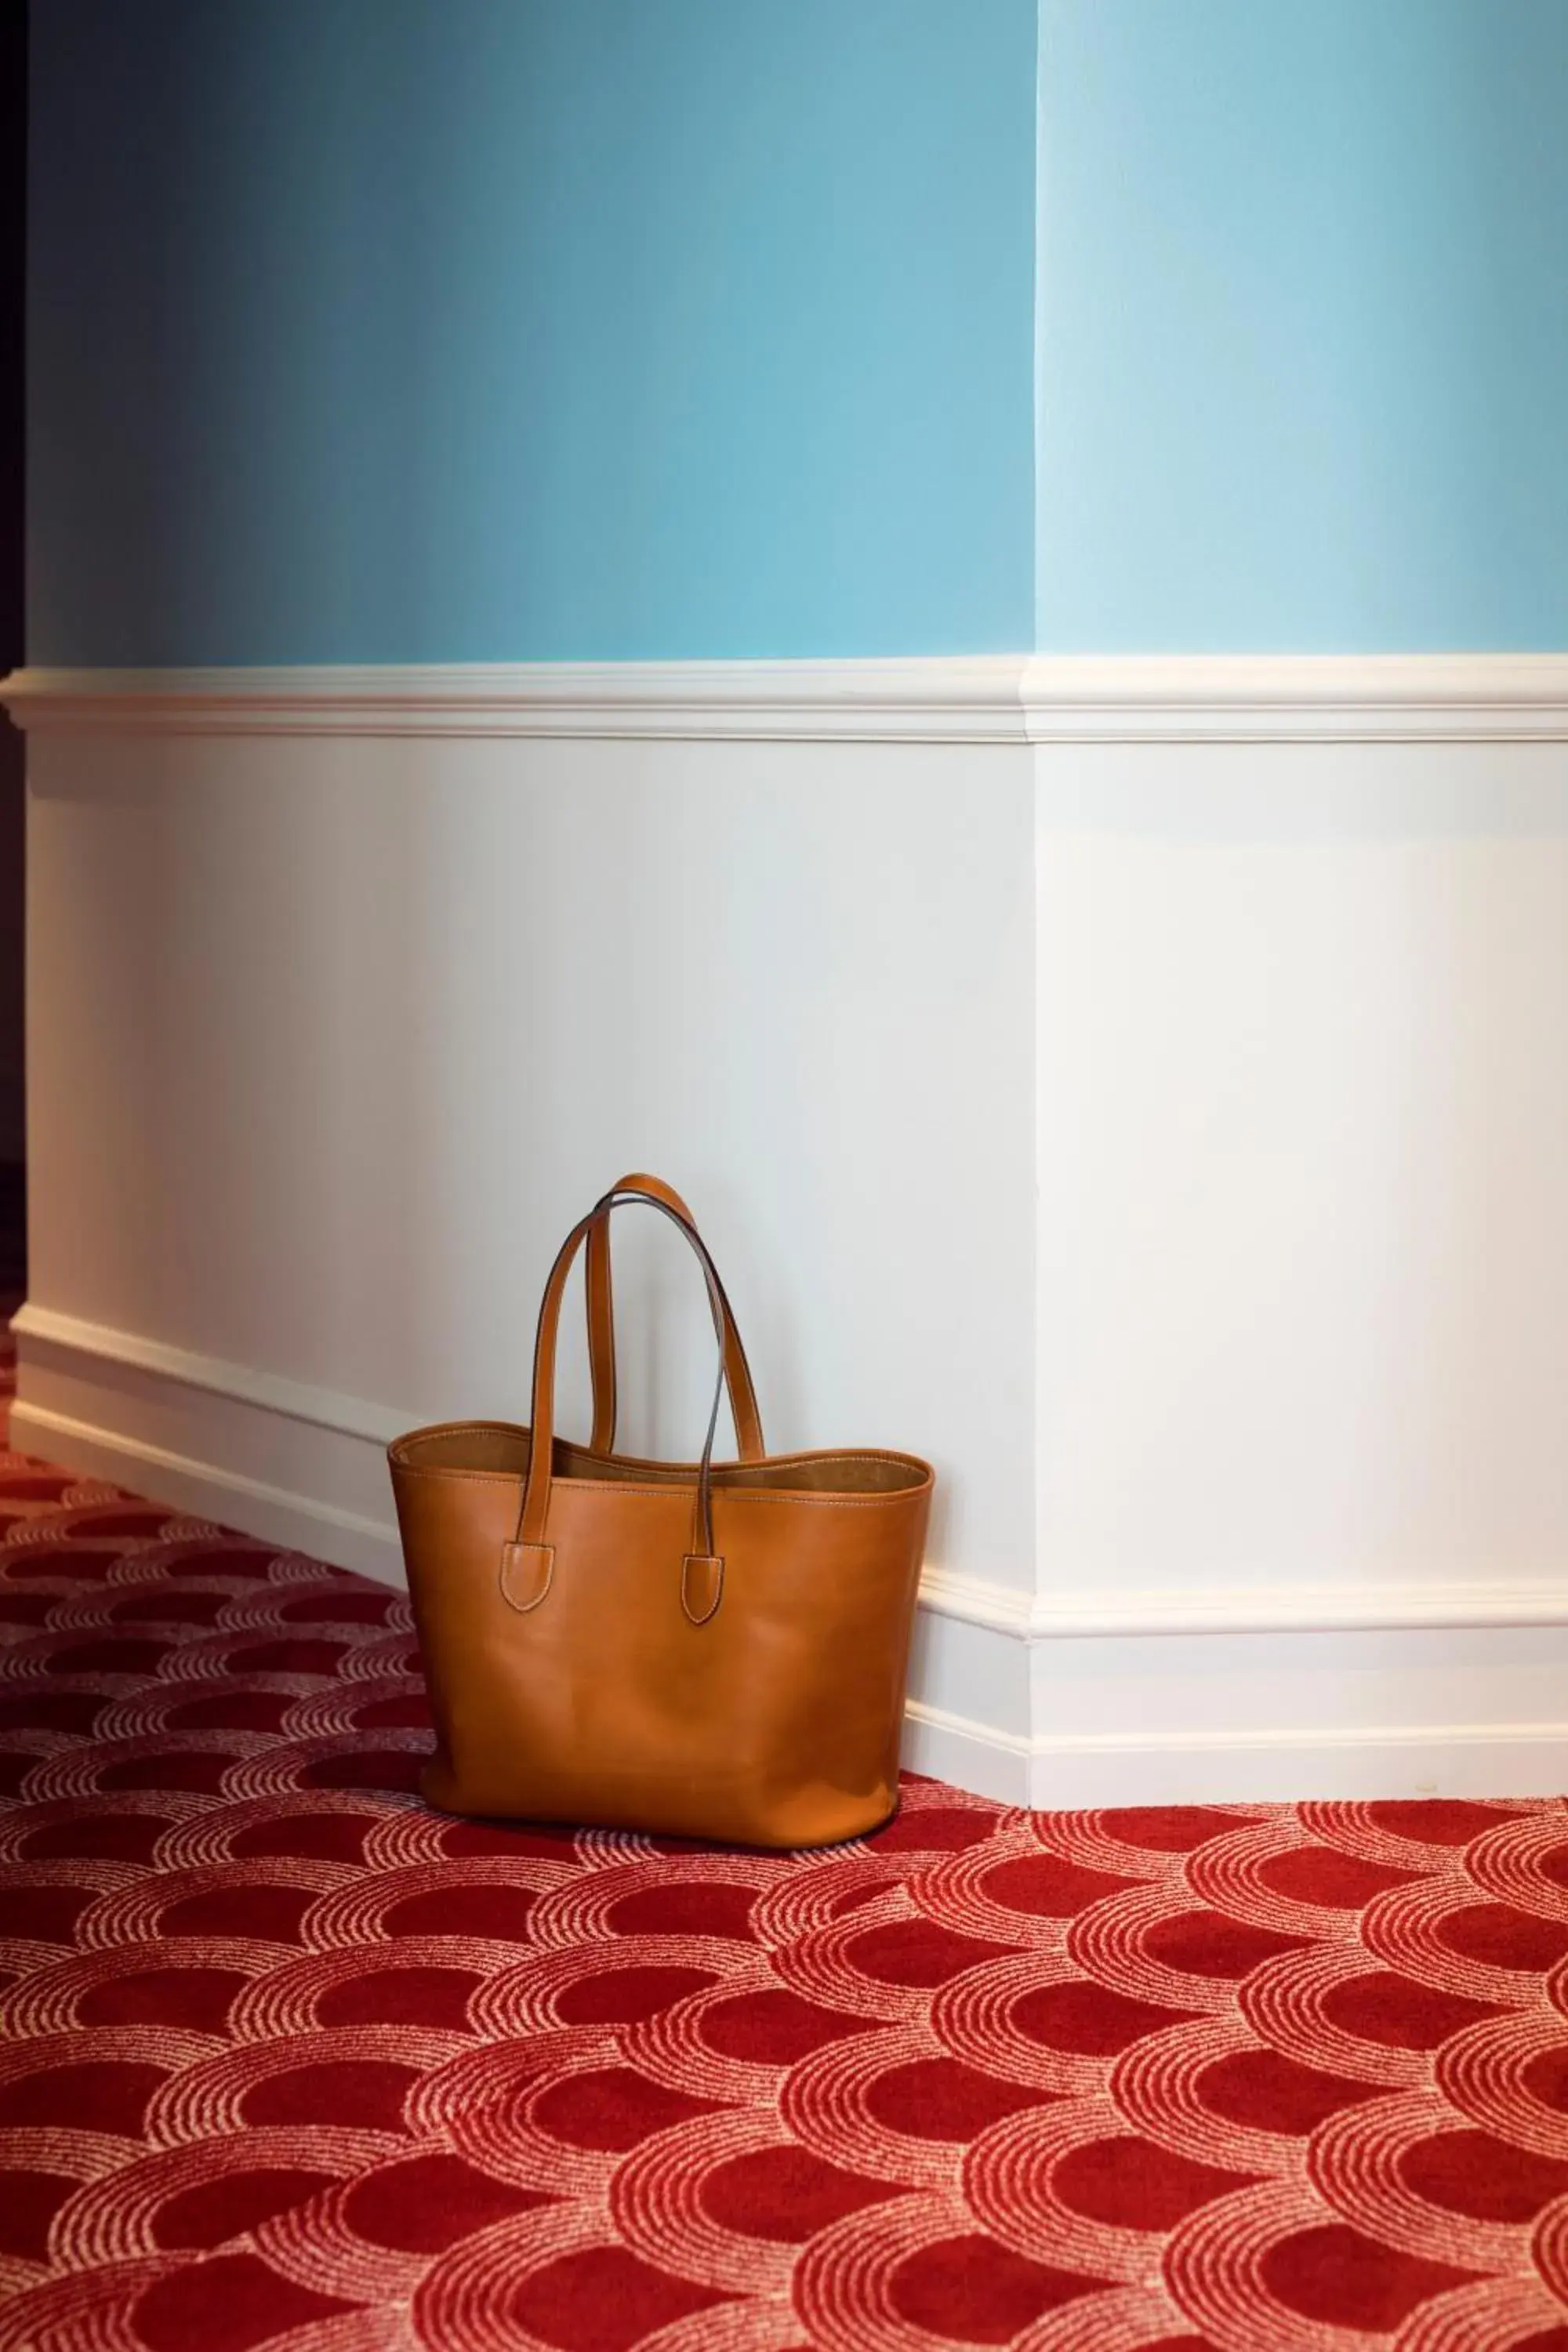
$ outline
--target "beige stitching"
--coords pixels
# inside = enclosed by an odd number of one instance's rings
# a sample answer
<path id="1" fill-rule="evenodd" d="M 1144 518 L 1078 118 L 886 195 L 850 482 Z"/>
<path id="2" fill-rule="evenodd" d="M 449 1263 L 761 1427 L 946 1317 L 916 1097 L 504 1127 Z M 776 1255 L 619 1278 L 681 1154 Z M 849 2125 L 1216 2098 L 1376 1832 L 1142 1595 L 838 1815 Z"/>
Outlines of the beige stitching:
<path id="1" fill-rule="evenodd" d="M 915 1466 L 918 1457 L 904 1456 L 895 1449 L 869 1450 L 822 1449 L 799 1449 L 795 1453 L 749 1463 L 742 1457 L 720 1462 L 715 1468 L 758 1468 L 770 1459 L 781 1465 L 806 1462 L 837 1463 L 851 1462 L 879 1463 L 892 1462 Z M 407 1433 L 387 1447 L 390 1453 L 426 1436 L 448 1436 L 499 1433 L 529 1438 L 528 1425 L 489 1422 L 433 1425 Z M 511 1474 L 478 1473 L 436 1469 L 427 1471 L 410 1465 L 417 1475 L 500 1475 Z M 672 1473 L 689 1465 L 671 1463 L 668 1466 Z M 597 1450 L 584 1446 L 577 1450 L 590 1452 Z"/>
<path id="2" fill-rule="evenodd" d="M 910 1469 L 929 1467 L 914 1459 L 889 1453 L 811 1454 L 775 1457 L 780 1466 L 800 1462 L 818 1462 L 826 1465 L 862 1463 L 879 1465 L 891 1462 Z M 512 1480 L 525 1475 L 521 1472 L 465 1470 L 457 1466 L 398 1463 L 397 1467 L 408 1475 Z M 725 1461 L 714 1465 L 716 1473 L 737 1468 L 753 1473 L 768 1465 L 763 1462 Z M 558 1474 L 552 1482 L 587 1485 L 623 1486 L 623 1481 L 572 1477 L 570 1474 Z M 496 1424 L 473 1424 L 445 1431 L 441 1434 L 490 1433 Z M 672 1481 L 695 1465 L 671 1463 L 667 1473 Z M 742 1492 L 745 1488 L 715 1487 L 715 1491 Z M 578 1446 L 577 1451 L 591 1453 L 595 1449 Z M 403 1441 L 395 1441 L 389 1454 Z"/>
<path id="3" fill-rule="evenodd" d="M 693 1626 L 699 1628 L 708 1623 L 717 1612 L 723 1596 L 725 1579 L 725 1560 L 722 1555 L 710 1554 L 700 1557 L 718 1567 L 717 1589 L 712 1601 L 707 1610 L 699 1614 L 692 1610 L 688 1596 L 688 1587 L 692 1569 L 700 1556 L 689 1554 L 683 1557 L 680 1592 L 682 1612 Z"/>
<path id="4" fill-rule="evenodd" d="M 502 1546 L 499 1575 L 499 1587 L 502 1599 L 518 1613 L 526 1615 L 541 1605 L 552 1589 L 554 1572 L 554 1547 L 548 1545 L 524 1544 L 514 1542 Z M 520 1601 L 514 1595 L 511 1581 L 511 1571 L 515 1563 L 514 1556 L 521 1551 L 542 1555 L 544 1564 L 544 1577 L 541 1589 L 531 1600 Z"/>
<path id="5" fill-rule="evenodd" d="M 770 1490 L 719 1487 L 714 1490 L 714 1501 L 732 1505 L 746 1503 L 846 1508 L 891 1507 L 921 1496 L 934 1481 L 930 1480 L 879 1495 L 839 1495 L 805 1490 Z M 647 1486 L 616 1481 L 598 1481 L 558 1476 L 552 1479 L 552 1486 L 651 1499 L 688 1494 L 691 1489 L 674 1486 Z M 451 1478 L 515 1488 L 523 1483 L 520 1475 L 432 1469 L 404 1471 L 404 1476 Z"/>

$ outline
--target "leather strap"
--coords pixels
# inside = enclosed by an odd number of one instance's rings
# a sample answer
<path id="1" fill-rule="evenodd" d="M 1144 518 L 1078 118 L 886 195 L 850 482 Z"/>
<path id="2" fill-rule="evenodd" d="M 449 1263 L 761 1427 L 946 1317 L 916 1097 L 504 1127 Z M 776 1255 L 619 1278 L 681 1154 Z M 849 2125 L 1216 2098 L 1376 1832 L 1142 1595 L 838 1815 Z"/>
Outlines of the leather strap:
<path id="1" fill-rule="evenodd" d="M 593 1405 L 592 1450 L 604 1453 L 613 1452 L 617 1417 L 617 1382 L 609 1217 L 607 1213 L 594 1223 L 588 1238 L 585 1264 L 585 1290 Z M 741 1460 L 756 1461 L 764 1457 L 765 1448 L 753 1384 L 741 1339 L 731 1316 L 721 1335 L 724 1350 L 724 1373 Z M 611 1190 L 612 1194 L 636 1193 L 663 1207 L 691 1234 L 697 1231 L 693 1215 L 681 1195 L 658 1177 L 633 1171 L 622 1177 Z"/>
<path id="2" fill-rule="evenodd" d="M 555 1370 L 560 1313 L 567 1278 L 583 1244 L 616 1206 L 636 1200 L 656 1209 L 680 1231 L 702 1265 L 717 1331 L 721 1337 L 718 1374 L 698 1472 L 692 1538 L 683 1576 L 698 1566 L 721 1573 L 721 1561 L 713 1550 L 711 1525 L 711 1460 L 729 1351 L 722 1337 L 734 1329 L 734 1318 L 714 1264 L 696 1230 L 665 1199 L 639 1186 L 619 1186 L 605 1195 L 567 1236 L 552 1265 L 541 1305 L 533 1369 L 530 1463 L 521 1500 L 514 1546 L 549 1555 L 545 1538 L 552 1480 Z"/>

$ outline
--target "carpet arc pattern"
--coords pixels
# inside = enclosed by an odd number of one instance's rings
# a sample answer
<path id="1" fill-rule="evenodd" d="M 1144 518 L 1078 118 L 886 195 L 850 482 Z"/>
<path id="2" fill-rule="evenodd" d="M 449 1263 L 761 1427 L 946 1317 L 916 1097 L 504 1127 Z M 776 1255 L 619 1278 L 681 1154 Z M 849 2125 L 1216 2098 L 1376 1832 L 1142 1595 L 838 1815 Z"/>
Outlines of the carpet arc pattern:
<path id="1" fill-rule="evenodd" d="M 1004 2344 L 1034 2352 L 1568 2352 L 1568 1807 L 1559 1801 L 1278 1805 L 1035 1815 L 913 1780 L 889 1830 L 824 1854 L 784 1856 L 437 1816 L 415 1794 L 428 1722 L 403 1596 L 11 1454 L 0 1458 L 0 2352 L 381 2352 L 381 2347 L 533 2352 L 934 2352 Z"/>

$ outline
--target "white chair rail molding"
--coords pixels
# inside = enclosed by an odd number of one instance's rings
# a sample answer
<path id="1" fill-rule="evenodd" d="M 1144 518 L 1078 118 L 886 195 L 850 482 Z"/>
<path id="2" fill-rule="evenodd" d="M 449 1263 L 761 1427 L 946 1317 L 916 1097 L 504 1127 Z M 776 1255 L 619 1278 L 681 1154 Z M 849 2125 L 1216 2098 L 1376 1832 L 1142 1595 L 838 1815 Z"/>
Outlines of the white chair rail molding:
<path id="1" fill-rule="evenodd" d="M 908 1760 L 973 1788 L 1038 1805 L 1554 1790 L 1568 1773 L 1568 655 L 1308 658 L 1053 657 L 18 673 L 2 691 L 29 739 L 31 1296 L 20 1317 L 16 1443 L 267 1539 L 392 1579 L 400 1573 L 383 1450 L 402 1428 L 465 1412 L 524 1419 L 533 1313 L 553 1238 L 624 1167 L 658 1166 L 691 1197 L 732 1288 L 773 1446 L 864 1441 L 930 1457 L 940 1475 L 909 1703 Z M 711 1332 L 666 1235 L 616 1234 L 627 1444 L 689 1456 L 700 1439 Z"/>

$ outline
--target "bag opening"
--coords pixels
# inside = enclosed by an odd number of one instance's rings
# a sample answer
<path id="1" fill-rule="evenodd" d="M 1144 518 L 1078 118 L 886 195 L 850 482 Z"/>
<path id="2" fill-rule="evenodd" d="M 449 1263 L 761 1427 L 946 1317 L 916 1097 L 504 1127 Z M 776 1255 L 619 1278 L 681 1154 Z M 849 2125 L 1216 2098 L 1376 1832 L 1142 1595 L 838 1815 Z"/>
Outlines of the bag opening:
<path id="1" fill-rule="evenodd" d="M 711 1475 L 714 1489 L 885 1494 L 915 1492 L 931 1483 L 930 1465 L 915 1457 L 879 1450 L 860 1452 L 818 1452 L 771 1458 L 759 1463 L 714 1463 Z M 402 1472 L 516 1479 L 526 1476 L 532 1449 L 529 1430 L 519 1425 L 496 1423 L 462 1423 L 417 1430 L 394 1442 L 387 1451 L 393 1467 Z M 552 1475 L 605 1483 L 689 1486 L 697 1476 L 696 1465 L 601 1454 L 559 1438 L 552 1444 Z"/>

